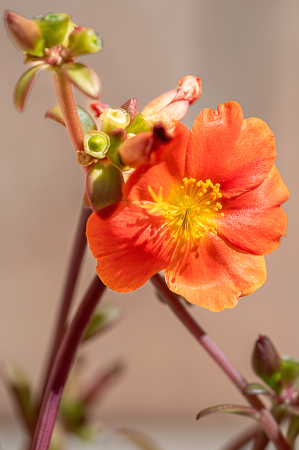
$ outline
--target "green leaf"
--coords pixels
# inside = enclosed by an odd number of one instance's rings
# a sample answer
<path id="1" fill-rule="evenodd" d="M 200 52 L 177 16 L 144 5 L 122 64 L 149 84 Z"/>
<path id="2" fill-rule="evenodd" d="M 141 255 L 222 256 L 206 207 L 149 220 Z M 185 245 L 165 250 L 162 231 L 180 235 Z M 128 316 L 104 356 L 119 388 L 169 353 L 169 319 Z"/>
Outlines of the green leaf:
<path id="1" fill-rule="evenodd" d="M 117 306 L 113 305 L 103 305 L 98 308 L 93 315 L 88 325 L 83 338 L 83 342 L 98 334 L 104 331 L 109 327 L 117 322 L 122 317 L 122 313 L 121 309 Z"/>
<path id="2" fill-rule="evenodd" d="M 31 68 L 22 75 L 19 79 L 16 85 L 14 92 L 14 103 L 16 107 L 19 112 L 23 112 L 26 102 L 27 98 L 32 87 L 38 76 L 40 71 L 44 70 L 46 66 L 45 64 L 40 64 Z"/>
<path id="3" fill-rule="evenodd" d="M 86 95 L 94 99 L 98 99 L 100 95 L 101 91 L 101 84 L 99 79 L 96 73 L 92 69 L 85 65 L 78 63 L 69 62 L 62 65 L 61 67 L 63 75 L 71 82 L 75 85 L 76 88 Z"/>
<path id="4" fill-rule="evenodd" d="M 140 449 L 143 450 L 162 450 L 162 447 L 159 445 L 149 437 L 143 433 L 142 432 L 127 428 L 119 428 L 118 430 L 117 428 L 117 433 L 125 437 L 128 441 L 132 443 Z"/>
<path id="5" fill-rule="evenodd" d="M 280 369 L 281 379 L 286 383 L 291 383 L 295 381 L 299 376 L 299 361 L 298 361 L 292 357 L 287 355 L 282 355 L 281 358 L 281 365 Z"/>
<path id="6" fill-rule="evenodd" d="M 96 130 L 96 125 L 93 119 L 87 111 L 83 108 L 77 105 L 76 104 L 78 113 L 84 133 L 86 133 L 91 130 Z M 45 115 L 46 118 L 49 118 L 64 126 L 66 126 L 60 109 L 59 105 L 56 105 L 48 110 Z"/>
<path id="7" fill-rule="evenodd" d="M 198 414 L 196 418 L 197 420 L 203 417 L 213 413 L 220 412 L 225 413 L 236 414 L 246 416 L 252 418 L 259 421 L 260 415 L 254 408 L 241 405 L 225 404 L 223 405 L 218 405 L 211 407 L 205 409 L 198 413 Z"/>
<path id="8" fill-rule="evenodd" d="M 243 392 L 246 395 L 263 395 L 272 396 L 272 393 L 264 386 L 258 383 L 252 383 L 247 385 Z"/>
<path id="9" fill-rule="evenodd" d="M 287 437 L 293 449 L 295 441 L 295 440 L 299 433 L 299 417 L 297 416 L 293 416 L 290 422 L 290 424 L 287 433 Z"/>
<path id="10" fill-rule="evenodd" d="M 142 132 L 146 132 L 151 131 L 151 129 L 144 118 L 143 118 L 141 114 L 138 114 L 135 120 L 126 128 L 126 132 L 128 133 L 132 133 L 137 134 Z"/>
<path id="11" fill-rule="evenodd" d="M 35 411 L 32 400 L 31 388 L 29 382 L 27 378 L 21 369 L 20 369 L 10 361 L 6 361 L 1 368 L 1 372 L 4 379 L 7 385 L 16 399 L 22 418 L 23 416 L 24 421 L 29 429 L 32 427 L 35 415 Z"/>

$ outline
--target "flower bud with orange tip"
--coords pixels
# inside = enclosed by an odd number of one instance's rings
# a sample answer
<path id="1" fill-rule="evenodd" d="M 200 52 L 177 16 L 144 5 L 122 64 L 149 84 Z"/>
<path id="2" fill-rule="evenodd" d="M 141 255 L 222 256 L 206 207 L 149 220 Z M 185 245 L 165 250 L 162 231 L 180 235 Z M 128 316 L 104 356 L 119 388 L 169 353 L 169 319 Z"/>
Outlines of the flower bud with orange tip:
<path id="1" fill-rule="evenodd" d="M 122 192 L 123 176 L 121 171 L 106 159 L 102 161 L 92 165 L 86 177 L 86 190 L 89 203 L 93 210 L 94 211 L 98 211 L 121 200 L 122 198 Z"/>
<path id="2" fill-rule="evenodd" d="M 143 118 L 151 128 L 156 124 L 160 123 L 164 126 L 166 130 L 170 130 L 176 126 L 185 116 L 188 110 L 189 105 L 195 102 L 200 97 L 202 90 L 202 85 L 200 77 L 190 76 L 185 76 L 179 80 L 178 85 L 179 85 L 178 89 L 174 89 L 163 94 L 147 104 L 141 113 Z"/>
<path id="3" fill-rule="evenodd" d="M 42 32 L 39 26 L 35 22 L 10 11 L 7 11 L 5 17 L 6 25 L 8 33 L 12 41 L 19 51 L 29 53 L 35 56 L 43 56 L 43 45 Z"/>

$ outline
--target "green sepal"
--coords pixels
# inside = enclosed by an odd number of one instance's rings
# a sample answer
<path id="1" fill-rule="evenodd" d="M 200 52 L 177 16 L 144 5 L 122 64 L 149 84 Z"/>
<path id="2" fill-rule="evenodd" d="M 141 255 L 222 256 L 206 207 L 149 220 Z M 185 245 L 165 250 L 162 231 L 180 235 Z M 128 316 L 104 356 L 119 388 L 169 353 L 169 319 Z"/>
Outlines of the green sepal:
<path id="1" fill-rule="evenodd" d="M 85 423 L 83 423 L 72 430 L 74 434 L 83 440 L 83 441 L 90 442 L 94 441 L 98 433 L 98 430 L 95 424 Z"/>
<path id="2" fill-rule="evenodd" d="M 23 418 L 29 429 L 31 428 L 33 424 L 35 419 L 36 413 L 32 399 L 32 395 L 31 388 L 30 384 L 24 372 L 10 361 L 6 361 L 1 369 L 2 374 L 9 388 L 13 394 L 17 402 L 20 411 Z"/>
<path id="3" fill-rule="evenodd" d="M 92 165 L 86 177 L 86 188 L 89 201 L 93 211 L 98 211 L 108 206 L 116 203 L 122 199 L 122 185 L 124 181 L 123 176 L 121 171 L 107 160 L 102 160 L 102 161 Z"/>
<path id="4" fill-rule="evenodd" d="M 42 32 L 45 47 L 48 48 L 54 47 L 55 45 L 62 44 L 66 37 L 69 29 L 69 25 L 71 18 L 68 14 L 62 13 L 55 14 L 53 13 L 48 13 L 40 17 L 40 16 L 33 17 L 33 19 L 39 26 Z"/>
<path id="5" fill-rule="evenodd" d="M 145 434 L 139 431 L 133 429 L 125 428 L 119 428 L 118 430 L 117 428 L 117 433 L 121 435 L 127 440 L 134 445 L 134 449 L 136 447 L 142 450 L 162 450 L 162 449 L 158 443 L 157 443 L 151 438 Z"/>
<path id="6" fill-rule="evenodd" d="M 82 340 L 85 341 L 101 333 L 114 324 L 119 321 L 122 316 L 122 312 L 120 308 L 116 306 L 112 305 L 104 305 L 97 308 L 97 309 L 91 318 L 89 323 L 85 332 Z"/>
<path id="7" fill-rule="evenodd" d="M 121 171 L 125 171 L 129 170 L 129 167 L 124 165 L 122 162 L 118 149 L 118 147 L 110 147 L 107 153 L 107 156 L 109 160 L 114 166 L 118 167 Z"/>
<path id="8" fill-rule="evenodd" d="M 96 130 L 96 125 L 93 119 L 89 113 L 83 108 L 77 105 L 76 105 L 81 124 L 83 129 L 84 133 L 86 133 L 91 130 Z M 65 127 L 66 125 L 63 118 L 59 105 L 56 105 L 48 110 L 45 115 L 46 118 L 49 118 L 64 126 Z"/>
<path id="9" fill-rule="evenodd" d="M 142 132 L 146 132 L 151 131 L 151 129 L 144 118 L 143 118 L 141 114 L 142 113 L 138 114 L 135 120 L 126 128 L 126 132 L 128 133 L 132 133 L 137 134 Z"/>
<path id="10" fill-rule="evenodd" d="M 252 418 L 259 421 L 260 415 L 257 410 L 256 410 L 252 407 L 245 406 L 241 405 L 227 404 L 224 405 L 218 405 L 211 407 L 205 409 L 199 412 L 196 418 L 197 420 L 203 417 L 217 412 L 235 414 L 245 416 Z"/>
<path id="11" fill-rule="evenodd" d="M 87 28 L 79 27 L 73 31 L 68 40 L 68 50 L 71 57 L 77 56 L 83 54 L 98 52 L 102 51 L 102 41 L 100 37 L 96 34 L 92 28 Z"/>
<path id="12" fill-rule="evenodd" d="M 27 98 L 32 87 L 38 76 L 40 71 L 44 70 L 46 66 L 45 64 L 40 64 L 31 68 L 22 75 L 19 79 L 15 87 L 14 94 L 14 102 L 15 106 L 19 112 L 23 112 L 25 107 Z"/>
<path id="13" fill-rule="evenodd" d="M 98 99 L 100 95 L 101 91 L 101 84 L 99 79 L 96 73 L 92 69 L 87 66 L 80 63 L 69 62 L 62 65 L 61 67 L 63 75 L 78 89 L 83 93 L 88 96 L 94 99 Z"/>
<path id="14" fill-rule="evenodd" d="M 281 379 L 284 383 L 289 384 L 293 383 L 299 376 L 299 361 L 287 355 L 282 355 L 281 358 L 281 362 L 280 373 Z"/>

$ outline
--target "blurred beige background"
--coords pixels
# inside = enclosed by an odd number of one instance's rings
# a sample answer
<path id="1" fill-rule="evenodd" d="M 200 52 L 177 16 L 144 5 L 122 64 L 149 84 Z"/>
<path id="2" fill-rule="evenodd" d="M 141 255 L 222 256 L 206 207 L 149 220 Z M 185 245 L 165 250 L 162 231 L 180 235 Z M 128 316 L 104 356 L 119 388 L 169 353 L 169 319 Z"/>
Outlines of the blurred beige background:
<path id="1" fill-rule="evenodd" d="M 9 9 L 30 18 L 36 14 L 50 11 L 71 13 L 75 23 L 94 27 L 104 38 L 104 53 L 81 58 L 99 74 L 103 85 L 103 100 L 117 107 L 133 96 L 138 98 L 141 108 L 150 100 L 167 90 L 174 88 L 178 79 L 185 74 L 200 75 L 203 81 L 203 95 L 191 109 L 184 123 L 190 127 L 199 111 L 205 107 L 213 107 L 230 99 L 241 103 L 245 117 L 256 116 L 266 121 L 275 134 L 278 153 L 277 165 L 292 195 L 285 207 L 289 217 L 288 236 L 283 239 L 279 250 L 267 257 L 268 279 L 265 285 L 252 295 L 241 299 L 237 308 L 216 314 L 195 306 L 190 311 L 236 363 L 250 381 L 256 379 L 250 367 L 250 357 L 254 341 L 260 332 L 272 337 L 280 351 L 299 357 L 298 333 L 299 191 L 299 128 L 298 123 L 299 79 L 298 38 L 299 2 L 295 0 L 210 1 L 206 0 L 113 0 L 51 0 L 1 0 L 2 10 Z M 20 365 L 37 385 L 47 353 L 57 311 L 59 298 L 84 189 L 84 179 L 65 129 L 57 124 L 44 119 L 44 112 L 56 102 L 49 74 L 43 74 L 32 90 L 26 110 L 21 116 L 13 107 L 12 94 L 15 82 L 24 70 L 22 56 L 10 42 L 2 25 L 1 30 L 1 145 L 2 149 L 1 180 L 1 266 L 0 359 L 10 358 Z M 98 412 L 102 418 L 135 416 L 184 417 L 193 422 L 196 414 L 202 408 L 219 403 L 244 401 L 232 385 L 165 306 L 155 298 L 150 284 L 133 293 L 121 296 L 107 291 L 104 301 L 121 304 L 126 313 L 124 320 L 102 338 L 89 344 L 86 353 L 91 362 L 87 378 L 99 367 L 118 357 L 126 361 L 126 374 L 105 400 Z M 87 253 L 76 296 L 78 302 L 94 273 L 95 262 Z M 4 387 L 0 382 L 0 418 L 12 417 L 12 407 Z M 204 427 L 215 419 L 208 418 L 201 424 L 194 423 L 195 427 Z M 88 105 L 87 100 L 78 94 L 77 99 L 80 106 Z"/>

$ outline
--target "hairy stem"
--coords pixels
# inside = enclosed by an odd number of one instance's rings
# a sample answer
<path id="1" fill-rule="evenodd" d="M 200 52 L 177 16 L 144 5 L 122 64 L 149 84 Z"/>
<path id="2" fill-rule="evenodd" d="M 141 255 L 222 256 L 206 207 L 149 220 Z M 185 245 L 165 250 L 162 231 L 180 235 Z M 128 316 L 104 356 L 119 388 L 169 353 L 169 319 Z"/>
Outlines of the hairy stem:
<path id="1" fill-rule="evenodd" d="M 96 307 L 105 289 L 105 286 L 97 275 L 96 275 L 89 288 L 74 318 L 66 331 L 53 364 L 42 403 L 38 419 L 31 450 L 48 450 L 53 429 L 56 419 L 61 398 L 67 377 L 83 334 L 94 310 Z"/>
<path id="2" fill-rule="evenodd" d="M 44 394 L 46 386 L 53 363 L 65 331 L 67 318 L 74 292 L 86 245 L 86 222 L 92 211 L 82 205 L 82 209 L 75 237 L 71 258 L 66 279 L 60 306 L 61 304 L 53 342 L 49 359 L 45 375 L 45 379 L 43 386 L 42 395 Z"/>
<path id="3" fill-rule="evenodd" d="M 164 300 L 170 307 L 179 320 L 180 320 L 226 374 L 243 395 L 244 388 L 247 386 L 247 382 L 240 372 L 207 333 L 198 325 L 178 299 L 168 288 L 165 282 L 158 273 L 150 279 Z M 272 440 L 278 450 L 291 450 L 290 446 L 282 434 L 280 429 L 276 421 L 272 415 L 265 407 L 257 396 L 245 396 L 247 400 L 260 414 L 260 419 L 259 423 L 261 427 L 270 440 Z"/>

